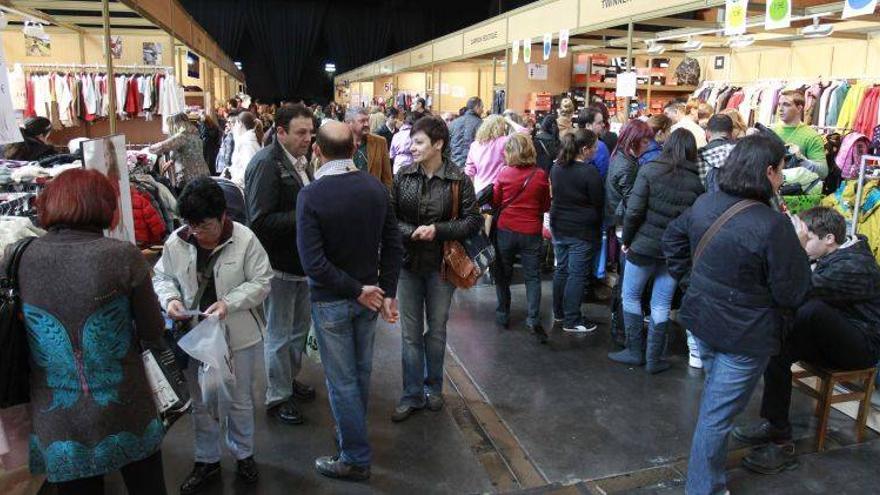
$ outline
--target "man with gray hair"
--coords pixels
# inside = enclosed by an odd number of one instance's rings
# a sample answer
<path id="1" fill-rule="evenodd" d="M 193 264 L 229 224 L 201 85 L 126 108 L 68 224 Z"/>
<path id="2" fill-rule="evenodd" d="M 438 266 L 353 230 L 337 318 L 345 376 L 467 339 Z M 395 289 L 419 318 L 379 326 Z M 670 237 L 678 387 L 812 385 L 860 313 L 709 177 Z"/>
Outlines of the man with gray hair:
<path id="1" fill-rule="evenodd" d="M 387 187 L 391 188 L 393 176 L 387 143 L 384 138 L 370 133 L 369 116 L 365 108 L 359 107 L 352 107 L 346 111 L 344 121 L 349 127 L 354 138 L 355 150 L 353 160 L 358 169 L 369 173 L 381 181 Z"/>
<path id="2" fill-rule="evenodd" d="M 475 96 L 470 98 L 467 102 L 466 106 L 467 110 L 464 115 L 454 120 L 450 128 L 450 157 L 452 162 L 461 167 L 464 166 L 470 146 L 474 141 L 477 130 L 482 123 L 483 103 L 481 99 Z"/>

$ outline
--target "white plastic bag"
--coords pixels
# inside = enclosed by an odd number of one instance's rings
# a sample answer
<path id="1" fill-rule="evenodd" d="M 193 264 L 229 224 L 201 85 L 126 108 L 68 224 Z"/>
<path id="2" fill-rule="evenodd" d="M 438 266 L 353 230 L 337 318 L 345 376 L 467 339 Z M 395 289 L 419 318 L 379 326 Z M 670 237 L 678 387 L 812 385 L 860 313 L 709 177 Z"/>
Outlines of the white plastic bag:
<path id="1" fill-rule="evenodd" d="M 202 402 L 215 418 L 219 417 L 219 393 L 220 387 L 225 385 L 230 386 L 235 382 L 232 354 L 229 348 L 225 323 L 216 316 L 209 316 L 178 340 L 178 346 L 189 355 L 202 363 L 199 373 L 199 383 L 202 394 Z"/>

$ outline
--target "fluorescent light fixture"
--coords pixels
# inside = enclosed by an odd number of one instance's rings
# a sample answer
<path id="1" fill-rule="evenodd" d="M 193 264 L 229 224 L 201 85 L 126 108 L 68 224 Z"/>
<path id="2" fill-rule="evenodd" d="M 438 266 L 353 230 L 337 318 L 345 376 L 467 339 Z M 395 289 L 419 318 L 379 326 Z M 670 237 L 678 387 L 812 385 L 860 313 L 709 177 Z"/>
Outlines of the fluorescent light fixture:
<path id="1" fill-rule="evenodd" d="M 335 72 L 336 71 L 336 67 L 334 63 L 326 63 L 324 68 L 326 72 L 331 73 Z"/>
<path id="2" fill-rule="evenodd" d="M 689 37 L 687 42 L 681 48 L 686 52 L 692 52 L 699 51 L 703 46 L 703 41 L 695 40 L 691 37 Z"/>
<path id="3" fill-rule="evenodd" d="M 739 35 L 731 37 L 728 41 L 726 45 L 732 48 L 743 48 L 753 44 L 755 42 L 755 38 L 750 35 Z"/>
<path id="4" fill-rule="evenodd" d="M 813 16 L 813 23 L 800 29 L 799 34 L 806 38 L 823 38 L 831 35 L 834 29 L 833 24 L 819 24 L 819 16 Z"/>
<path id="5" fill-rule="evenodd" d="M 242 70 L 242 63 L 238 61 L 235 61 L 234 63 L 235 67 L 239 70 Z"/>
<path id="6" fill-rule="evenodd" d="M 654 40 L 646 40 L 647 48 L 647 53 L 653 55 L 657 55 L 661 54 L 665 52 L 665 46 L 659 44 Z"/>

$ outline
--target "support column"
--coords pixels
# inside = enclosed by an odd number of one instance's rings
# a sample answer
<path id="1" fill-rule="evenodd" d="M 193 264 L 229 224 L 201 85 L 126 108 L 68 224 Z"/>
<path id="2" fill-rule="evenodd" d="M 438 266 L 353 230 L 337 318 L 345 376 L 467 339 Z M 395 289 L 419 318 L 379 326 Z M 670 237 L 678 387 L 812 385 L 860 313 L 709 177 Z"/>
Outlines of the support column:
<path id="1" fill-rule="evenodd" d="M 117 130 L 116 112 L 118 95 L 115 90 L 115 76 L 111 50 L 110 29 L 109 0 L 102 0 L 103 14 L 104 42 L 104 50 L 108 81 L 108 94 L 110 101 L 109 121 L 110 135 L 116 134 Z"/>
<path id="2" fill-rule="evenodd" d="M 633 41 L 634 24 L 631 20 L 628 24 L 626 67 L 626 72 L 633 72 L 632 61 L 632 53 L 633 49 L 632 45 Z M 625 122 L 629 119 L 630 97 L 625 97 L 625 112 L 623 122 Z"/>

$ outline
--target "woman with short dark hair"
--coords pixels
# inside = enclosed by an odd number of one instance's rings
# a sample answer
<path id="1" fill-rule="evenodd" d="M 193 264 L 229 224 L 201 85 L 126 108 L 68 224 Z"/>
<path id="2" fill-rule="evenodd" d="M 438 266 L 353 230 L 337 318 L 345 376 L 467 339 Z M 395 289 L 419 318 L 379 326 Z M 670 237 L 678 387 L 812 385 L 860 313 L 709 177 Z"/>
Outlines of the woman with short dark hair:
<path id="1" fill-rule="evenodd" d="M 391 191 L 393 205 L 403 239 L 405 251 L 398 287 L 402 338 L 403 394 L 391 420 L 396 422 L 403 421 L 413 413 L 426 407 L 433 411 L 442 409 L 443 366 L 446 346 L 446 327 L 455 286 L 441 274 L 444 241 L 461 241 L 473 235 L 482 227 L 483 221 L 478 211 L 473 185 L 461 168 L 448 160 L 449 131 L 446 123 L 438 117 L 428 116 L 416 121 L 411 131 L 413 164 L 401 168 L 395 177 Z M 453 186 L 458 189 L 458 217 L 453 217 Z"/>
<path id="2" fill-rule="evenodd" d="M 21 130 L 23 141 L 21 142 L 9 144 L 4 151 L 5 158 L 10 160 L 29 161 L 36 161 L 49 156 L 57 154 L 54 147 L 49 143 L 48 138 L 52 131 L 51 121 L 44 117 L 31 117 L 26 120 L 24 126 Z M 77 150 L 71 150 L 72 153 Z"/>
<path id="3" fill-rule="evenodd" d="M 140 341 L 158 341 L 165 326 L 149 276 L 150 268 L 140 251 L 131 243 L 104 237 L 103 232 L 118 223 L 116 186 L 96 170 L 72 169 L 52 180 L 36 200 L 41 223 L 50 233 L 34 241 L 24 250 L 19 270 L 19 283 L 31 358 L 30 405 L 34 412 L 30 456 L 31 472 L 46 475 L 59 494 L 103 494 L 103 475 L 120 469 L 129 494 L 166 494 L 160 448 L 165 430 L 154 403 L 141 356 Z"/>
<path id="4" fill-rule="evenodd" d="M 687 492 L 697 494 L 724 493 L 726 489 L 725 466 L 728 438 L 734 418 L 745 408 L 771 356 L 779 353 L 785 316 L 803 304 L 810 286 L 810 264 L 789 218 L 773 209 L 770 203 L 783 181 L 782 169 L 785 148 L 779 139 L 755 134 L 740 140 L 719 173 L 720 191 L 701 195 L 690 209 L 670 223 L 662 239 L 662 247 L 671 275 L 687 287 L 678 318 L 696 336 L 706 375 L 698 422 L 693 437 L 688 469 Z"/>
<path id="5" fill-rule="evenodd" d="M 654 161 L 639 168 L 634 186 L 625 213 L 622 238 L 622 250 L 626 255 L 624 275 L 622 280 L 623 316 L 626 338 L 626 349 L 609 354 L 609 359 L 629 365 L 643 364 L 642 307 L 642 294 L 648 282 L 653 279 L 653 286 L 650 301 L 651 310 L 646 347 L 647 371 L 653 374 L 666 370 L 670 366 L 663 359 L 668 323 L 668 316 L 677 284 L 668 272 L 660 244 L 662 236 L 668 224 L 691 206 L 704 189 L 698 175 L 696 142 L 691 133 L 679 128 L 667 140 L 660 156 Z"/>

